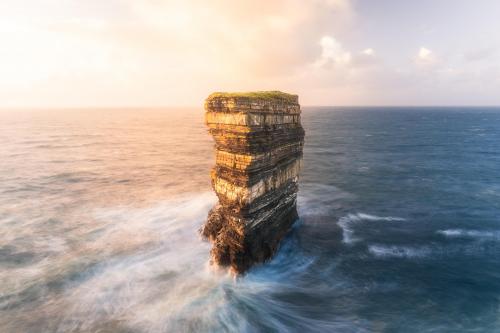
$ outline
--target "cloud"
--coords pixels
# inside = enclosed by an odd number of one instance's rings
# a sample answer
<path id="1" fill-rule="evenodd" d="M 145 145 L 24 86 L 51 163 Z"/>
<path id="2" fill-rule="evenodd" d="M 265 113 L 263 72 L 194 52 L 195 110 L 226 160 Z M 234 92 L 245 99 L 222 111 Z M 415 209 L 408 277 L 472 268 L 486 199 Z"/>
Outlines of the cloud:
<path id="1" fill-rule="evenodd" d="M 464 39 L 451 41 L 435 34 L 425 35 L 428 41 L 440 49 L 415 44 L 408 24 L 396 24 L 393 6 L 382 10 L 370 2 L 343 0 L 240 0 L 140 0 L 65 0 L 5 0 L 0 2 L 0 38 L 2 45 L 0 56 L 0 101 L 2 105 L 44 106 L 89 105 L 201 105 L 203 98 L 213 90 L 228 90 L 279 89 L 298 93 L 305 104 L 382 104 L 391 102 L 405 105 L 405 100 L 420 101 L 422 91 L 434 96 L 455 96 L 456 91 L 471 91 L 463 96 L 491 96 L 498 99 L 499 67 L 494 60 L 498 53 L 500 42 L 494 32 L 498 24 L 493 20 L 488 21 L 491 26 L 473 25 L 475 44 L 464 34 Z M 392 35 L 395 25 L 402 31 Z M 423 8 L 427 6 L 416 2 L 414 7 Z M 482 40 L 477 36 L 481 32 L 487 33 Z M 392 18 L 381 24 L 379 18 Z M 436 27 L 441 21 L 428 23 Z"/>
<path id="2" fill-rule="evenodd" d="M 321 54 L 314 64 L 315 67 L 321 67 L 333 65 L 345 65 L 350 63 L 351 59 L 351 53 L 344 50 L 342 46 L 334 37 L 330 36 L 324 36 L 320 39 L 319 44 L 321 47 Z"/>
<path id="3" fill-rule="evenodd" d="M 352 65 L 359 68 L 364 67 L 378 65 L 381 63 L 380 59 L 373 48 L 367 48 L 353 55 L 352 61 Z"/>
<path id="4" fill-rule="evenodd" d="M 373 49 L 372 48 L 368 48 L 366 49 L 365 49 L 361 52 L 365 55 L 370 56 L 374 56 L 375 53 Z"/>
<path id="5" fill-rule="evenodd" d="M 8 0 L 0 8 L 0 22 L 9 22 L 9 29 L 0 31 L 4 49 L 10 51 L 0 53 L 0 75 L 0 97 L 3 103 L 58 104 L 74 104 L 88 103 L 89 95 L 95 94 L 94 105 L 124 104 L 143 105 L 172 104 L 198 104 L 211 90 L 236 89 L 273 89 L 282 86 L 282 78 L 289 77 L 317 59 L 324 46 L 325 59 L 331 57 L 332 45 L 318 45 L 317 40 L 328 31 L 340 31 L 349 25 L 352 13 L 351 0 L 314 0 L 307 3 L 300 0 L 253 1 L 214 0 L 209 2 L 198 0 L 112 0 L 108 2 L 69 0 L 60 5 L 54 0 L 41 0 L 32 11 L 29 1 Z M 76 93 L 61 96 L 60 91 L 72 87 Z M 19 98 L 29 92 L 33 98 Z M 43 15 L 37 14 L 38 9 L 43 10 Z M 6 20 L 15 13 L 13 20 Z M 82 94 L 81 100 L 74 97 Z"/>
<path id="6" fill-rule="evenodd" d="M 424 47 L 421 47 L 418 54 L 418 58 L 422 60 L 429 60 L 432 56 L 432 51 Z"/>
<path id="7" fill-rule="evenodd" d="M 362 51 L 356 52 L 352 52 L 346 49 L 337 39 L 332 36 L 324 36 L 320 39 L 319 44 L 321 47 L 321 53 L 320 55 L 313 64 L 313 67 L 327 70 L 335 67 L 338 77 L 341 67 L 346 75 L 348 71 L 359 70 L 367 66 L 371 66 L 379 63 L 379 59 L 376 55 L 374 49 L 370 48 L 363 49 Z"/>
<path id="8" fill-rule="evenodd" d="M 416 57 L 415 58 L 415 63 L 418 65 L 432 65 L 436 63 L 437 59 L 435 55 L 432 51 L 425 47 L 421 47 L 418 52 Z"/>

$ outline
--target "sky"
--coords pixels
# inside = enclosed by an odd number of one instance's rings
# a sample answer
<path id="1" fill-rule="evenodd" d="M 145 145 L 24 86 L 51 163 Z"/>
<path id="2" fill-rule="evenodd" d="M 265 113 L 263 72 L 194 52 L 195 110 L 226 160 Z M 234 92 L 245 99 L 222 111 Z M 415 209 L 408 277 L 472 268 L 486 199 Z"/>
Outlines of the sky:
<path id="1" fill-rule="evenodd" d="M 298 94 L 302 105 L 500 105 L 500 0 L 166 0 L 1 0 L 0 8 L 0 107 L 61 107 L 198 106 L 213 91 L 279 90 Z"/>

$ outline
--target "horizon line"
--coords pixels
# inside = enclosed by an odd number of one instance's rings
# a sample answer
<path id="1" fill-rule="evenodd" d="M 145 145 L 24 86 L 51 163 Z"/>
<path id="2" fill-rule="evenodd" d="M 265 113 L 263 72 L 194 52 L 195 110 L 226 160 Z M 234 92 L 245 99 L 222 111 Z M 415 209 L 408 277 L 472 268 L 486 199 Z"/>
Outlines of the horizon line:
<path id="1" fill-rule="evenodd" d="M 199 108 L 203 108 L 203 105 L 161 105 L 157 106 L 139 105 L 131 105 L 129 106 L 41 106 L 37 107 L 31 106 L 0 106 L 0 111 L 8 111 L 21 110 L 26 111 L 33 110 L 31 111 L 40 110 L 78 110 L 101 109 L 163 109 L 182 108 L 186 109 Z M 466 107 L 475 108 L 500 108 L 500 104 L 496 105 L 470 105 L 466 104 L 460 105 L 303 105 L 299 105 L 304 108 L 342 108 L 340 107 L 349 108 L 462 108 Z"/>

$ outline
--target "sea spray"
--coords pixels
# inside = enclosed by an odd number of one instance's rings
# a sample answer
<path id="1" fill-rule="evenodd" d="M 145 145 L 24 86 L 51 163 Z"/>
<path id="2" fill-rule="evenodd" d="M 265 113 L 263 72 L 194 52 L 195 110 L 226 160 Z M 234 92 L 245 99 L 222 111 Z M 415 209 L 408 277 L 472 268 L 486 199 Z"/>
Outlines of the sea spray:
<path id="1" fill-rule="evenodd" d="M 395 222 L 405 221 L 404 218 L 388 216 L 389 217 L 383 217 L 361 213 L 357 213 L 355 214 L 349 214 L 340 218 L 338 221 L 338 225 L 342 228 L 343 234 L 343 242 L 349 244 L 359 241 L 359 238 L 354 237 L 354 225 L 364 222 L 369 221 L 378 221 Z"/>

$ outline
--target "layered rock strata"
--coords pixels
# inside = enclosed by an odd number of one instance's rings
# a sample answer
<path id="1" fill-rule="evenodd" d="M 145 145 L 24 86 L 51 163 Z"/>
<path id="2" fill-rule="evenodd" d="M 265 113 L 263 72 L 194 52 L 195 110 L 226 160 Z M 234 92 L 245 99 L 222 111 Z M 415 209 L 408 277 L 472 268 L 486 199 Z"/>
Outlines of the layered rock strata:
<path id="1" fill-rule="evenodd" d="M 304 132 L 300 120 L 300 107 L 297 96 L 274 91 L 270 92 L 238 93 L 214 93 L 205 100 L 205 121 L 215 142 L 216 154 L 216 164 L 211 173 L 212 184 L 220 202 L 210 211 L 207 221 L 200 232 L 213 243 L 212 260 L 217 264 L 230 267 L 235 273 L 242 273 L 249 269 L 252 264 L 265 261 L 273 255 L 282 239 L 298 217 L 296 207 L 298 180 L 303 148 Z"/>

